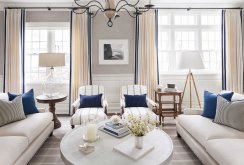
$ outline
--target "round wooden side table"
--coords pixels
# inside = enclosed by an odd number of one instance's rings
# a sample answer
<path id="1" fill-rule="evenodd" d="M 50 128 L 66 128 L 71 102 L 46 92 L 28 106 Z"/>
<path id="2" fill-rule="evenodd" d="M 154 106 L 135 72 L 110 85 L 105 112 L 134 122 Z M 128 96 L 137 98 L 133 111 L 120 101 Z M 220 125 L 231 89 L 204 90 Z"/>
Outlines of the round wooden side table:
<path id="1" fill-rule="evenodd" d="M 61 123 L 58 119 L 56 114 L 55 113 L 55 104 L 59 102 L 65 101 L 67 99 L 67 95 L 59 95 L 52 97 L 48 97 L 44 95 L 40 95 L 36 97 L 37 102 L 47 104 L 49 104 L 49 111 L 53 114 L 54 128 L 55 129 L 59 128 L 61 127 Z"/>

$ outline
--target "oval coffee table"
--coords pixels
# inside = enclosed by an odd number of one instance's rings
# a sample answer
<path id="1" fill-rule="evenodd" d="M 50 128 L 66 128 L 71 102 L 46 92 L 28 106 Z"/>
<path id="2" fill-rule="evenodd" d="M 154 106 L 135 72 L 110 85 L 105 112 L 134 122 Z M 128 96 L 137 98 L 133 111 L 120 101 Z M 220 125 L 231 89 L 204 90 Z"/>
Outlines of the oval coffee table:
<path id="1" fill-rule="evenodd" d="M 157 128 L 146 135 L 153 139 L 149 142 L 154 146 L 154 149 L 138 160 L 134 160 L 117 152 L 117 151 L 113 150 L 113 147 L 125 141 L 130 138 L 134 138 L 130 135 L 128 135 L 122 138 L 117 138 L 110 135 L 99 130 L 98 132 L 100 139 L 92 144 L 96 145 L 95 146 L 95 151 L 91 153 L 86 154 L 79 150 L 79 145 L 84 143 L 82 139 L 84 126 L 80 126 L 68 132 L 63 138 L 60 145 L 60 150 L 61 156 L 63 160 L 66 164 L 71 164 L 80 165 L 78 164 L 87 165 L 129 165 L 133 164 L 138 165 L 156 165 L 160 164 L 164 165 L 169 163 L 171 159 L 173 151 L 173 144 L 171 138 L 163 131 Z"/>

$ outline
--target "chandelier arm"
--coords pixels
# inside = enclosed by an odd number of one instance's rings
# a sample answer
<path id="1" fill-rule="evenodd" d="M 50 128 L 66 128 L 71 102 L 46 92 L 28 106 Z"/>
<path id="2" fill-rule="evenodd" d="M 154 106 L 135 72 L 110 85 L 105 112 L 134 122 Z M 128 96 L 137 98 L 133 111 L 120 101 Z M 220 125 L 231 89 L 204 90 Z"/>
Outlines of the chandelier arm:
<path id="1" fill-rule="evenodd" d="M 74 9 L 73 12 L 76 14 L 83 14 L 88 11 L 86 10 L 88 9 L 82 9 L 85 10 L 81 12 L 77 12 L 78 9 Z"/>
<path id="2" fill-rule="evenodd" d="M 149 11 L 151 9 L 149 8 L 139 8 L 139 11 L 143 13 Z M 146 9 L 147 10 L 142 10 L 142 9 Z"/>
<path id="3" fill-rule="evenodd" d="M 136 18 L 136 16 L 134 16 L 127 10 L 129 9 L 124 8 L 120 8 L 126 10 L 130 17 L 131 15 L 132 18 Z"/>
<path id="4" fill-rule="evenodd" d="M 95 5 L 90 5 L 89 8 L 93 7 L 97 7 L 99 11 L 100 8 L 100 11 L 104 12 L 106 10 L 104 9 L 99 6 L 94 4 Z"/>
<path id="5" fill-rule="evenodd" d="M 98 8 L 100 9 L 96 9 L 98 10 L 90 17 L 93 18 L 97 15 L 98 12 L 102 10 L 103 9 Z"/>
<path id="6" fill-rule="evenodd" d="M 136 0 L 138 1 L 134 4 L 130 4 L 126 1 L 128 0 L 120 0 L 117 4 L 115 8 L 116 10 L 118 6 L 118 5 L 123 2 L 125 3 L 123 6 L 129 5 L 127 6 L 135 7 L 139 2 L 139 0 Z"/>
<path id="7" fill-rule="evenodd" d="M 96 0 L 92 0 L 85 5 L 81 5 L 76 1 L 78 0 L 74 0 L 76 4 L 77 5 L 81 7 L 86 7 L 84 8 L 89 7 L 91 6 L 88 6 L 92 3 L 97 3 L 101 6 L 98 7 L 102 9 L 103 11 L 104 9 L 104 8 L 102 4 L 98 1 Z"/>
<path id="8" fill-rule="evenodd" d="M 115 11 L 118 12 L 122 9 L 126 9 L 124 7 L 128 6 L 132 8 L 136 11 L 137 11 L 137 8 L 135 6 L 131 6 L 127 4 L 122 5 L 118 10 Z"/>

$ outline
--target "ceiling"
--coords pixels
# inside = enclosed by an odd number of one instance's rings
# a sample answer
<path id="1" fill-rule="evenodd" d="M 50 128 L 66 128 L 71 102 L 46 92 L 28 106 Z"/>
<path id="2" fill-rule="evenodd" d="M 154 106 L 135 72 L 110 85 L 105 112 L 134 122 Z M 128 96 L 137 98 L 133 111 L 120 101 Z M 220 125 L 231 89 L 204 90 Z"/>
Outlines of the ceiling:
<path id="1" fill-rule="evenodd" d="M 244 7 L 244 0 L 151 0 L 154 5 L 155 3 L 156 7 Z M 61 6 L 76 6 L 73 0 L 0 0 L 0 6 L 3 7 L 14 7 L 12 6 L 19 7 L 25 7 L 34 6 L 32 7 L 40 6 L 44 7 Z M 143 4 L 148 3 L 148 0 L 140 0 L 140 3 Z M 84 3 L 84 4 L 88 2 L 90 0 L 80 0 L 80 2 Z M 137 0 L 126 0 L 133 3 Z M 97 0 L 100 1 L 106 1 L 104 0 Z"/>

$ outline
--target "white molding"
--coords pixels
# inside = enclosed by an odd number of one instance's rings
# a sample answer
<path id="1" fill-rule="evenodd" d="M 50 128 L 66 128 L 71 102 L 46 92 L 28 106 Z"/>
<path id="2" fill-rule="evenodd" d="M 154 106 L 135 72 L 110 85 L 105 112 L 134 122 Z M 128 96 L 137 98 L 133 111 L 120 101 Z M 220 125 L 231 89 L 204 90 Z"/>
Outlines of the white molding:
<path id="1" fill-rule="evenodd" d="M 103 85 L 105 88 L 105 96 L 108 102 L 108 113 L 112 113 L 121 112 L 120 105 L 120 90 L 121 86 L 126 85 L 133 84 L 134 82 L 134 74 L 94 74 L 93 77 L 93 84 L 99 85 Z"/>

